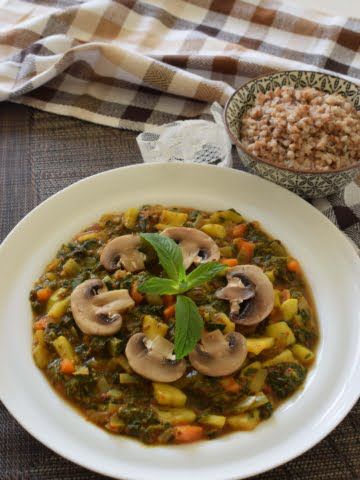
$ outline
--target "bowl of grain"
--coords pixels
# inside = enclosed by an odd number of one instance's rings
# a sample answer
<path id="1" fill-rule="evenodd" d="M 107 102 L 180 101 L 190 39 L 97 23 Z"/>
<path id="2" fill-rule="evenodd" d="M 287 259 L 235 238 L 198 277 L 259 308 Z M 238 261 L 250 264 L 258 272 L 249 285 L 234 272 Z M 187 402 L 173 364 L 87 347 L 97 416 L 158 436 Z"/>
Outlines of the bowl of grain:
<path id="1" fill-rule="evenodd" d="M 246 169 L 251 172 L 283 186 L 304 197 L 311 198 L 323 197 L 339 191 L 360 174 L 360 86 L 341 78 L 327 74 L 309 71 L 284 71 L 256 78 L 240 87 L 229 99 L 224 112 L 224 119 L 229 134 Z"/>

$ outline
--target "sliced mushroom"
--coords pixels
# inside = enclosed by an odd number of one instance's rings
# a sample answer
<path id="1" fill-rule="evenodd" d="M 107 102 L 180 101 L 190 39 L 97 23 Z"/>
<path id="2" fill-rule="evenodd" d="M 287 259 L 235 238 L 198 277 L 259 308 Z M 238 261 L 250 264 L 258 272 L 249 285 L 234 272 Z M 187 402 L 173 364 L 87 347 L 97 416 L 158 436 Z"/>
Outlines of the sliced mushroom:
<path id="1" fill-rule="evenodd" d="M 208 235 L 201 231 L 194 228 L 182 227 L 169 227 L 162 232 L 162 234 L 172 239 L 178 243 L 182 251 L 184 263 L 184 268 L 187 269 L 193 264 L 197 265 L 201 263 L 205 263 L 219 260 L 220 256 L 220 252 L 219 248 L 213 239 Z"/>
<path id="2" fill-rule="evenodd" d="M 266 318 L 272 310 L 274 305 L 274 297 L 272 284 L 261 268 L 254 265 L 242 265 L 229 269 L 227 276 L 228 283 L 227 286 L 216 291 L 215 297 L 230 301 L 230 319 L 236 323 L 244 325 L 256 325 Z"/>
<path id="3" fill-rule="evenodd" d="M 134 306 L 134 302 L 126 289 L 108 291 L 104 283 L 99 279 L 90 279 L 82 283 L 75 288 L 71 295 L 71 308 L 75 321 L 83 333 L 90 335 L 96 335 L 105 336 L 114 334 L 122 327 L 122 318 L 121 313 Z"/>
<path id="4" fill-rule="evenodd" d="M 247 354 L 246 340 L 244 336 L 237 332 L 230 332 L 224 336 L 220 330 L 216 330 L 211 332 L 204 332 L 201 338 L 201 341 L 189 355 L 189 359 L 193 367 L 201 373 L 213 377 L 229 375 L 233 373 L 240 368 L 246 358 Z"/>
<path id="5" fill-rule="evenodd" d="M 101 254 L 100 259 L 101 264 L 109 271 L 114 271 L 122 266 L 129 272 L 136 272 L 144 269 L 145 254 L 139 251 L 141 240 L 139 236 L 130 234 L 117 237 L 109 241 L 105 246 Z"/>
<path id="6" fill-rule="evenodd" d="M 175 381 L 181 377 L 185 372 L 186 368 L 186 364 L 184 360 L 177 361 L 173 353 L 174 346 L 171 342 L 160 336 L 151 341 L 142 333 L 138 333 L 130 337 L 125 350 L 126 356 L 132 369 L 141 376 L 153 381 L 167 383 Z"/>

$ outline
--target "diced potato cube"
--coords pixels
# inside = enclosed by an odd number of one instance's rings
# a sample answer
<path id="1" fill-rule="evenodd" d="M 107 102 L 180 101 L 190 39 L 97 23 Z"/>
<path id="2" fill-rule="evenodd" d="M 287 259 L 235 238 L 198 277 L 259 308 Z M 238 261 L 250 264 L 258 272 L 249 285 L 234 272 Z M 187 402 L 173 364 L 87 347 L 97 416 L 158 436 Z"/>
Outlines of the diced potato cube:
<path id="1" fill-rule="evenodd" d="M 139 208 L 128 208 L 124 213 L 123 220 L 125 228 L 132 229 L 135 227 L 137 220 L 139 212 Z"/>
<path id="2" fill-rule="evenodd" d="M 73 258 L 69 258 L 65 263 L 62 269 L 62 275 L 67 276 L 74 276 L 78 274 L 80 270 L 81 267 L 80 266 Z"/>
<path id="3" fill-rule="evenodd" d="M 201 227 L 202 231 L 208 235 L 214 238 L 217 238 L 222 239 L 226 237 L 226 231 L 224 227 L 224 226 L 216 224 L 206 224 Z"/>
<path id="4" fill-rule="evenodd" d="M 70 303 L 70 296 L 64 299 L 59 301 L 52 305 L 52 307 L 48 310 L 47 315 L 51 317 L 56 320 L 60 319 L 66 312 Z"/>
<path id="5" fill-rule="evenodd" d="M 59 356 L 63 359 L 67 359 L 72 361 L 75 362 L 77 361 L 77 357 L 74 351 L 72 346 L 67 338 L 63 336 L 59 336 L 52 342 L 55 349 Z"/>
<path id="6" fill-rule="evenodd" d="M 155 339 L 158 335 L 164 337 L 166 334 L 168 330 L 168 325 L 162 322 L 159 322 L 157 319 L 150 315 L 145 315 L 143 319 L 143 331 L 146 336 L 151 340 Z"/>
<path id="7" fill-rule="evenodd" d="M 119 376 L 119 380 L 120 384 L 133 384 L 138 383 L 138 378 L 130 374 L 126 373 L 120 373 Z"/>
<path id="8" fill-rule="evenodd" d="M 203 415 L 198 419 L 199 423 L 208 426 L 218 429 L 222 429 L 224 426 L 226 421 L 226 417 L 224 416 L 219 415 L 207 414 L 208 415 Z"/>
<path id="9" fill-rule="evenodd" d="M 78 376 L 85 376 L 89 375 L 89 368 L 85 366 L 81 366 L 75 370 L 73 374 L 73 375 Z"/>
<path id="10" fill-rule="evenodd" d="M 258 361 L 251 363 L 244 368 L 243 369 L 241 372 L 241 376 L 250 376 L 255 374 L 257 370 L 261 369 L 262 367 L 261 363 Z"/>
<path id="11" fill-rule="evenodd" d="M 257 370 L 253 377 L 251 379 L 249 385 L 249 390 L 254 393 L 258 393 L 259 392 L 263 389 L 265 382 L 265 381 L 267 374 L 267 370 L 262 368 L 258 369 L 260 370 Z"/>
<path id="12" fill-rule="evenodd" d="M 59 288 L 51 295 L 47 303 L 46 308 L 46 312 L 48 312 L 54 304 L 63 299 L 64 299 L 67 292 L 68 291 L 64 288 Z"/>
<path id="13" fill-rule="evenodd" d="M 290 298 L 290 299 L 284 301 L 281 305 L 281 309 L 284 320 L 287 321 L 291 320 L 298 312 L 298 300 L 294 298 Z"/>
<path id="14" fill-rule="evenodd" d="M 173 425 L 193 423 L 196 418 L 196 414 L 193 410 L 186 408 L 168 408 L 160 407 L 154 409 L 156 412 L 160 421 L 163 423 L 169 423 Z"/>
<path id="15" fill-rule="evenodd" d="M 247 348 L 248 352 L 257 355 L 262 351 L 265 349 L 271 348 L 274 344 L 275 340 L 270 335 L 269 337 L 249 338 L 246 339 Z"/>
<path id="16" fill-rule="evenodd" d="M 295 359 L 292 353 L 289 349 L 286 349 L 279 354 L 271 359 L 267 360 L 268 361 L 263 362 L 263 366 L 266 367 L 273 366 L 281 363 L 290 362 L 295 362 Z"/>
<path id="17" fill-rule="evenodd" d="M 50 355 L 48 350 L 45 344 L 41 343 L 39 343 L 33 347 L 33 355 L 36 365 L 41 369 L 42 369 L 46 368 L 50 360 Z"/>
<path id="18" fill-rule="evenodd" d="M 131 374 L 133 371 L 131 368 L 129 363 L 126 357 L 122 354 L 115 358 L 114 359 L 115 362 L 123 368 L 127 373 Z"/>
<path id="19" fill-rule="evenodd" d="M 188 214 L 185 213 L 172 211 L 164 209 L 161 214 L 159 221 L 160 224 L 165 224 L 168 226 L 182 226 L 186 222 L 188 218 Z"/>
<path id="20" fill-rule="evenodd" d="M 221 312 L 215 315 L 214 316 L 214 323 L 217 323 L 225 325 L 223 332 L 225 334 L 235 331 L 235 323 L 230 320 L 228 316 L 225 313 Z"/>
<path id="21" fill-rule="evenodd" d="M 243 217 L 234 210 L 230 210 L 214 212 L 210 217 L 210 222 L 215 223 L 228 221 L 234 223 L 238 224 L 243 222 Z"/>
<path id="22" fill-rule="evenodd" d="M 95 232 L 85 232 L 76 238 L 77 241 L 81 243 L 90 240 L 99 240 L 103 238 L 103 232 L 99 231 Z"/>
<path id="23" fill-rule="evenodd" d="M 283 321 L 268 325 L 265 330 L 266 335 L 275 339 L 278 345 L 286 346 L 294 344 L 296 340 L 294 334 L 291 329 L 286 322 Z"/>
<path id="24" fill-rule="evenodd" d="M 306 366 L 311 364 L 314 361 L 315 357 L 314 353 L 311 350 L 304 346 L 300 344 L 296 344 L 291 347 L 291 350 L 294 355 L 300 362 Z"/>
<path id="25" fill-rule="evenodd" d="M 276 289 L 273 290 L 274 294 L 274 307 L 280 307 L 281 303 L 280 299 L 281 297 L 280 291 Z"/>
<path id="26" fill-rule="evenodd" d="M 149 294 L 147 293 L 145 294 L 147 302 L 152 305 L 163 305 L 163 301 L 161 296 L 156 294 Z"/>
<path id="27" fill-rule="evenodd" d="M 260 415 L 258 410 L 254 408 L 254 410 L 237 415 L 227 417 L 226 423 L 234 430 L 242 430 L 249 431 L 254 429 L 260 422 Z"/>
<path id="28" fill-rule="evenodd" d="M 181 390 L 175 387 L 168 384 L 162 383 L 158 383 L 154 382 L 153 384 L 154 392 L 154 396 L 156 401 L 159 405 L 163 405 L 173 407 L 182 407 L 186 404 L 187 397 Z"/>

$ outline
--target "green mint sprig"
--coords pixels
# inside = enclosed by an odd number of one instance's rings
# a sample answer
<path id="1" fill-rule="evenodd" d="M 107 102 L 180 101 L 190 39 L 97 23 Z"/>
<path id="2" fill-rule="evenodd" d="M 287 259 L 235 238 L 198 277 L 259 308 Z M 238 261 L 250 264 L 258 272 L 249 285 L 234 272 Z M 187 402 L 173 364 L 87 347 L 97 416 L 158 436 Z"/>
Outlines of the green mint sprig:
<path id="1" fill-rule="evenodd" d="M 141 284 L 138 288 L 140 292 L 144 293 L 164 295 L 178 295 L 175 308 L 175 354 L 177 359 L 181 359 L 191 352 L 201 337 L 201 332 L 204 327 L 203 322 L 196 305 L 191 299 L 181 294 L 210 280 L 227 267 L 219 263 L 211 262 L 200 265 L 187 275 L 183 265 L 183 256 L 180 248 L 171 238 L 154 233 L 144 233 L 139 235 L 154 248 L 158 256 L 161 265 L 169 278 L 151 277 Z"/>

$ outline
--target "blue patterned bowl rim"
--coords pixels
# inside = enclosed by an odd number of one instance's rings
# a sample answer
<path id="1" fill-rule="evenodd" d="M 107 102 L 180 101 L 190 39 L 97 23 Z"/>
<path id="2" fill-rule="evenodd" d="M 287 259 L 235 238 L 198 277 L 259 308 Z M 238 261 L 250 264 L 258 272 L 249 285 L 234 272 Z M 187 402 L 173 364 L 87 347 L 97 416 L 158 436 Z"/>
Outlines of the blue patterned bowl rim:
<path id="1" fill-rule="evenodd" d="M 234 92 L 228 100 L 224 108 L 223 117 L 227 132 L 234 144 L 244 153 L 249 156 L 255 161 L 266 164 L 279 169 L 300 174 L 314 174 L 321 175 L 341 172 L 355 170 L 360 167 L 360 161 L 349 167 L 344 167 L 339 169 L 326 171 L 310 170 L 303 170 L 282 166 L 274 162 L 260 158 L 248 151 L 241 143 L 239 138 L 233 135 L 228 124 L 227 115 L 228 109 L 233 99 L 238 93 L 238 92 L 247 87 L 252 83 L 261 79 L 269 78 L 274 75 L 282 75 L 292 73 L 306 73 L 310 74 L 312 73 L 340 80 L 340 81 L 349 83 L 358 90 L 360 96 L 360 86 L 350 81 L 336 75 L 310 70 L 286 70 L 282 71 L 275 71 L 272 73 L 258 76 L 248 81 L 235 90 Z"/>

